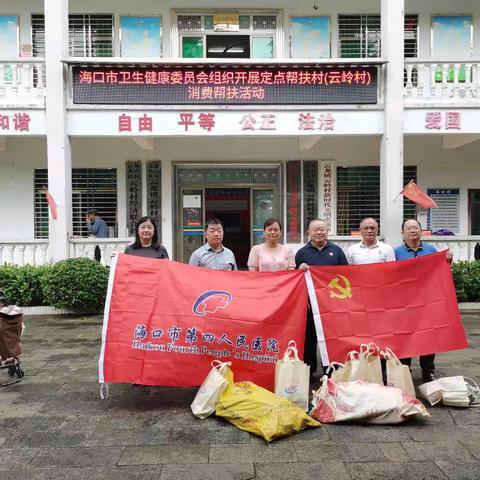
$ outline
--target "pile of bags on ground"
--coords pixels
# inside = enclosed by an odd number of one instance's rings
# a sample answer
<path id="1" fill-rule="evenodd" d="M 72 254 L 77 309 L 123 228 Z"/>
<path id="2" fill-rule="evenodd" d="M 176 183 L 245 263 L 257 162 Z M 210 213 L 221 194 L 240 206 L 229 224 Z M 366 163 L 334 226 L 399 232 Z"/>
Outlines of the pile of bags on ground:
<path id="1" fill-rule="evenodd" d="M 402 364 L 393 352 L 387 348 L 385 352 L 380 352 L 378 347 L 373 343 L 366 345 L 361 345 L 360 350 L 349 352 L 345 364 L 332 364 L 329 368 L 332 372 L 330 378 L 324 376 L 321 387 L 314 394 L 312 402 L 313 408 L 311 412 L 312 416 L 324 423 L 330 423 L 342 421 L 357 421 L 378 424 L 391 424 L 400 423 L 415 415 L 429 416 L 423 404 L 415 398 L 415 392 L 411 375 L 408 366 Z M 387 387 L 383 383 L 381 360 L 382 355 L 386 360 L 386 369 Z"/>
<path id="2" fill-rule="evenodd" d="M 224 418 L 239 428 L 261 436 L 268 441 L 298 432 L 308 427 L 317 427 L 324 423 L 347 421 L 357 421 L 384 424 L 400 423 L 415 415 L 429 416 L 424 406 L 416 397 L 409 368 L 401 363 L 390 349 L 381 353 L 375 344 L 362 345 L 359 350 L 348 353 L 345 364 L 334 364 L 330 365 L 331 377 L 324 375 L 321 387 L 314 393 L 310 413 L 306 414 L 309 404 L 309 367 L 299 359 L 295 342 L 291 341 L 283 357 L 275 366 L 275 394 L 249 381 L 235 382 L 230 362 L 213 361 L 211 370 L 199 390 L 191 406 L 192 411 L 198 418 L 205 418 L 213 413 Z M 383 385 L 380 356 L 386 358 L 387 387 Z"/>
<path id="3" fill-rule="evenodd" d="M 249 381 L 235 382 L 233 373 L 230 368 L 231 362 L 221 362 L 216 360 L 212 362 L 212 368 L 199 390 L 191 406 L 193 414 L 202 419 L 207 417 L 213 413 L 226 419 L 240 429 L 259 435 L 269 442 L 275 439 L 290 435 L 309 427 L 318 427 L 322 425 L 307 414 L 304 405 L 299 406 L 288 399 L 273 393 Z M 307 371 L 307 405 L 308 399 L 309 367 L 299 361 Z"/>

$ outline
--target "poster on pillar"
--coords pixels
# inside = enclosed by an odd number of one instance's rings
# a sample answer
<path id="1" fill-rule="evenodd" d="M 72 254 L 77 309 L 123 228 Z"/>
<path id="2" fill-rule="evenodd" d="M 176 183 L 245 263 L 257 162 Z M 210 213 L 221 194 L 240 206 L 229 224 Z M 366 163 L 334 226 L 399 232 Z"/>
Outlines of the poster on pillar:
<path id="1" fill-rule="evenodd" d="M 335 236 L 336 232 L 336 169 L 334 160 L 321 160 L 320 165 L 320 172 L 319 213 L 319 217 L 325 220 L 330 226 L 330 234 Z"/>

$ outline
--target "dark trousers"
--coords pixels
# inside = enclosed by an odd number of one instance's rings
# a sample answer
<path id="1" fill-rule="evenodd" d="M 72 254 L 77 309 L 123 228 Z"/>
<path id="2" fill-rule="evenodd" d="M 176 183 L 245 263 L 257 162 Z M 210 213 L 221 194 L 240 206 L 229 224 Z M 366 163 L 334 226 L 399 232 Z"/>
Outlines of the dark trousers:
<path id="1" fill-rule="evenodd" d="M 100 262 L 101 258 L 101 252 L 99 246 L 97 246 L 99 245 L 95 246 L 94 255 L 94 259 L 98 262 Z"/>
<path id="2" fill-rule="evenodd" d="M 309 307 L 307 311 L 306 328 L 304 348 L 304 362 L 310 366 L 310 373 L 311 375 L 316 372 L 317 368 L 317 338 L 313 315 L 311 308 Z"/>
<path id="3" fill-rule="evenodd" d="M 422 370 L 422 372 L 429 374 L 433 374 L 435 370 L 435 366 L 434 362 L 435 358 L 435 354 L 431 354 L 429 355 L 424 355 L 419 357 L 420 366 Z M 403 358 L 405 359 L 400 359 L 401 363 L 410 367 L 412 359 L 410 358 Z"/>

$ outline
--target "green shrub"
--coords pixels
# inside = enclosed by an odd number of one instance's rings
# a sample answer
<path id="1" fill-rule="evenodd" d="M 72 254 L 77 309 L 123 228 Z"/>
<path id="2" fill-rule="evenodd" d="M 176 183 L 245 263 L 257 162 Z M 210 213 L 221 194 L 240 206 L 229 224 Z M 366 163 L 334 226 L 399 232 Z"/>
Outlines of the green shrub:
<path id="1" fill-rule="evenodd" d="M 33 306 L 44 305 L 44 297 L 41 283 L 42 279 L 46 274 L 50 267 L 49 265 L 37 266 L 18 266 L 4 265 L 0 267 L 0 289 L 6 294 L 9 304 L 16 304 L 20 306 Z"/>
<path id="2" fill-rule="evenodd" d="M 458 302 L 476 302 L 480 301 L 480 262 L 476 261 L 469 262 L 467 261 L 460 261 L 452 265 L 452 271 Z"/>
<path id="3" fill-rule="evenodd" d="M 71 309 L 80 313 L 95 313 L 100 312 L 103 308 L 107 291 L 109 272 L 108 268 L 102 265 L 94 260 L 86 258 L 74 258 L 61 261 L 51 266 L 47 273 L 42 280 L 42 285 L 46 303 L 55 307 Z"/>

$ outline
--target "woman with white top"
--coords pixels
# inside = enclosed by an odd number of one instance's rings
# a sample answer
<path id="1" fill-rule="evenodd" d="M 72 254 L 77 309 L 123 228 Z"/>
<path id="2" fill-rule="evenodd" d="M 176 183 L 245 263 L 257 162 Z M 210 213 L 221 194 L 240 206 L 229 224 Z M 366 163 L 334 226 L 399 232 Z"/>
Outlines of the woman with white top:
<path id="1" fill-rule="evenodd" d="M 285 270 L 291 270 L 295 269 L 295 261 L 293 251 L 288 247 L 280 243 L 282 235 L 282 227 L 280 222 L 274 218 L 268 218 L 264 224 L 264 229 L 265 243 L 253 246 L 250 252 L 247 264 L 250 271 L 271 272 Z"/>

